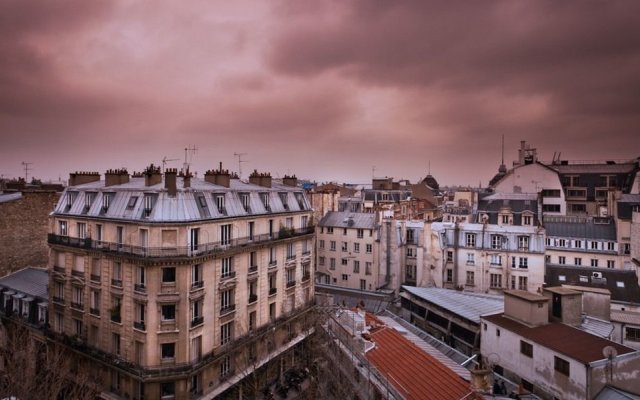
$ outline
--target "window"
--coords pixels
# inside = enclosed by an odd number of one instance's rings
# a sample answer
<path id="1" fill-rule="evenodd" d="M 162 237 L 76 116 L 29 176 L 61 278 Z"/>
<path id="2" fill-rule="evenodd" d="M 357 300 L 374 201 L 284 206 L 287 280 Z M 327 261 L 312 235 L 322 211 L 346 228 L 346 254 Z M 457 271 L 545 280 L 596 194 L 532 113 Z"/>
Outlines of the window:
<path id="1" fill-rule="evenodd" d="M 560 190 L 550 189 L 543 189 L 542 192 L 542 197 L 556 197 L 556 198 L 560 197 Z"/>
<path id="2" fill-rule="evenodd" d="M 566 276 L 564 275 L 559 275 L 558 277 L 558 281 L 561 282 L 566 282 Z"/>
<path id="3" fill-rule="evenodd" d="M 366 280 L 362 279 L 360 281 L 360 290 L 366 290 Z"/>
<path id="4" fill-rule="evenodd" d="M 586 212 L 586 205 L 584 204 L 571 204 L 571 211 L 574 212 L 578 213 L 581 212 Z"/>
<path id="5" fill-rule="evenodd" d="M 519 257 L 519 259 L 518 268 L 522 268 L 524 269 L 528 268 L 528 258 L 526 257 Z"/>
<path id="6" fill-rule="evenodd" d="M 565 265 L 566 263 L 566 257 L 564 256 L 559 256 L 558 259 L 558 264 L 561 265 Z"/>
<path id="7" fill-rule="evenodd" d="M 111 193 L 103 193 L 103 201 L 102 206 L 105 212 L 106 211 L 107 211 L 110 205 L 110 202 L 113 194 Z"/>
<path id="8" fill-rule="evenodd" d="M 452 282 L 453 280 L 453 270 L 451 269 L 447 269 L 446 272 L 446 282 Z"/>
<path id="9" fill-rule="evenodd" d="M 131 196 L 127 204 L 127 209 L 130 210 L 134 209 L 138 199 L 138 196 Z"/>
<path id="10" fill-rule="evenodd" d="M 582 248 L 582 241 L 580 240 L 575 240 L 574 243 L 574 247 L 577 248 Z"/>
<path id="11" fill-rule="evenodd" d="M 196 265 L 192 265 L 191 282 L 191 284 L 192 288 L 201 288 L 203 285 L 203 268 L 202 264 L 194 264 Z"/>
<path id="12" fill-rule="evenodd" d="M 288 204 L 288 193 L 284 192 L 282 192 L 278 194 L 282 204 L 285 210 L 287 210 L 289 209 Z"/>
<path id="13" fill-rule="evenodd" d="M 366 244 L 366 252 L 367 254 L 371 254 L 372 252 L 372 244 Z"/>
<path id="14" fill-rule="evenodd" d="M 615 268 L 615 261 L 613 260 L 607 260 L 607 268 L 611 269 Z"/>
<path id="15" fill-rule="evenodd" d="M 341 265 L 346 266 L 348 265 L 348 259 L 346 258 L 342 258 L 341 261 Z"/>
<path id="16" fill-rule="evenodd" d="M 121 347 L 121 342 L 120 335 L 116 333 L 112 333 L 112 352 L 115 354 L 120 355 Z"/>
<path id="17" fill-rule="evenodd" d="M 626 327 L 625 332 L 625 338 L 626 340 L 635 341 L 640 341 L 640 328 Z"/>
<path id="18" fill-rule="evenodd" d="M 336 241 L 330 241 L 330 249 L 331 251 L 335 251 L 336 249 Z"/>
<path id="19" fill-rule="evenodd" d="M 577 257 L 575 258 L 574 259 L 574 265 L 578 266 L 582 265 L 581 258 Z"/>
<path id="20" fill-rule="evenodd" d="M 519 251 L 528 251 L 529 249 L 529 237 L 527 236 L 518 236 L 518 247 Z"/>
<path id="21" fill-rule="evenodd" d="M 86 223 L 77 223 L 77 237 L 81 239 L 85 239 L 87 231 L 86 230 Z"/>
<path id="22" fill-rule="evenodd" d="M 490 287 L 495 288 L 501 288 L 502 286 L 502 275 L 500 274 L 490 274 Z"/>
<path id="23" fill-rule="evenodd" d="M 341 251 L 345 252 L 348 251 L 348 243 L 346 242 L 342 242 L 341 245 Z"/>
<path id="24" fill-rule="evenodd" d="M 327 227 L 327 234 L 333 234 L 334 229 L 332 228 L 334 227 Z"/>
<path id="25" fill-rule="evenodd" d="M 466 285 L 474 285 L 475 282 L 474 271 L 466 271 Z"/>
<path id="26" fill-rule="evenodd" d="M 273 274 L 269 274 L 268 278 L 269 290 L 269 295 L 275 294 L 277 291 L 277 277 L 276 273 L 271 273 Z"/>
<path id="27" fill-rule="evenodd" d="M 243 207 L 246 212 L 250 212 L 250 197 L 248 193 L 241 193 L 240 196 L 241 202 Z"/>
<path id="28" fill-rule="evenodd" d="M 277 303 L 273 302 L 269 304 L 269 318 L 271 322 L 275 321 L 277 315 L 276 314 L 276 304 Z"/>
<path id="29" fill-rule="evenodd" d="M 269 250 L 269 264 L 271 265 L 275 265 L 277 262 L 276 252 L 276 248 L 274 247 L 270 247 Z"/>
<path id="30" fill-rule="evenodd" d="M 511 216 L 507 215 L 503 215 L 501 216 L 502 224 L 508 224 L 510 223 L 509 221 L 509 217 Z"/>
<path id="31" fill-rule="evenodd" d="M 220 292 L 220 313 L 224 312 L 231 311 L 233 310 L 235 305 L 234 302 L 234 293 L 233 289 L 227 289 L 229 290 L 224 290 Z"/>
<path id="32" fill-rule="evenodd" d="M 112 269 L 112 282 L 111 282 L 113 286 L 121 287 L 122 285 L 122 267 L 120 262 L 113 262 Z"/>
<path id="33" fill-rule="evenodd" d="M 467 233 L 465 242 L 467 247 L 475 247 L 476 245 L 476 234 Z"/>
<path id="34" fill-rule="evenodd" d="M 293 217 L 287 217 L 285 220 L 285 225 L 287 229 L 293 229 Z"/>
<path id="35" fill-rule="evenodd" d="M 232 257 L 226 257 L 221 259 L 221 277 L 224 278 L 234 277 L 233 271 L 233 268 Z"/>
<path id="36" fill-rule="evenodd" d="M 518 289 L 521 290 L 525 290 L 526 292 L 527 288 L 528 278 L 523 276 L 519 276 L 521 277 L 518 277 Z"/>
<path id="37" fill-rule="evenodd" d="M 625 255 L 629 255 L 630 253 L 630 243 L 623 243 L 623 254 Z"/>
<path id="38" fill-rule="evenodd" d="M 249 321 L 248 326 L 249 332 L 254 332 L 257 326 L 257 312 L 255 311 L 253 311 L 249 313 Z"/>
<path id="39" fill-rule="evenodd" d="M 558 372 L 564 375 L 569 376 L 570 376 L 570 366 L 569 362 L 563 359 L 556 356 L 554 356 L 554 369 Z"/>
<path id="40" fill-rule="evenodd" d="M 493 254 L 490 257 L 490 261 L 491 265 L 501 266 L 502 264 L 501 255 Z"/>
<path id="41" fill-rule="evenodd" d="M 620 288 L 624 288 L 625 286 L 624 281 L 616 281 L 616 287 Z"/>
<path id="42" fill-rule="evenodd" d="M 145 310 L 146 306 L 145 303 L 140 303 L 136 302 L 135 305 L 135 315 L 134 328 L 142 330 L 145 330 Z"/>
<path id="43" fill-rule="evenodd" d="M 533 345 L 524 341 L 520 340 L 520 353 L 524 355 L 531 358 L 533 357 Z"/>
<path id="44" fill-rule="evenodd" d="M 80 320 L 73 318 L 73 331 L 75 336 L 81 337 L 83 334 L 83 324 L 82 320 Z"/>
<path id="45" fill-rule="evenodd" d="M 408 247 L 406 250 L 406 256 L 410 258 L 415 258 L 416 256 L 414 249 L 415 248 Z"/>
<path id="46" fill-rule="evenodd" d="M 503 239 L 501 235 L 491 235 L 491 248 L 494 249 L 501 249 L 502 247 L 502 243 Z"/>
<path id="47" fill-rule="evenodd" d="M 532 217 L 530 216 L 523 216 L 523 225 L 532 225 Z"/>
<path id="48" fill-rule="evenodd" d="M 224 345 L 228 343 L 232 340 L 233 334 L 233 321 L 232 321 L 225 324 L 221 325 L 220 330 L 220 345 Z"/>
<path id="49" fill-rule="evenodd" d="M 191 326 L 196 326 L 202 324 L 203 320 L 203 316 L 202 311 L 203 303 L 202 299 L 197 301 L 193 301 L 191 304 L 191 319 L 192 317 Z"/>
<path id="50" fill-rule="evenodd" d="M 348 275 L 346 274 L 342 274 L 342 279 L 343 281 L 347 281 L 348 279 Z"/>
<path id="51" fill-rule="evenodd" d="M 500 329 L 496 328 L 496 336 L 499 337 L 500 337 Z"/>
<path id="52" fill-rule="evenodd" d="M 226 355 L 228 356 L 224 356 L 220 362 L 219 372 L 220 374 L 220 378 L 223 378 L 230 374 L 231 368 L 231 360 L 230 356 Z"/>
<path id="53" fill-rule="evenodd" d="M 372 273 L 371 268 L 372 270 L 372 263 L 370 262 L 365 262 L 365 274 L 367 275 L 371 275 Z"/>
<path id="54" fill-rule="evenodd" d="M 68 236 L 68 226 L 67 221 L 59 221 L 58 226 L 59 229 L 58 230 L 60 236 Z"/>
<path id="55" fill-rule="evenodd" d="M 162 321 L 174 321 L 175 319 L 175 304 L 166 304 L 161 306 L 161 317 Z"/>
<path id="56" fill-rule="evenodd" d="M 217 208 L 218 212 L 224 215 L 226 215 L 225 201 L 225 197 L 224 194 L 214 194 L 214 198 Z"/>
<path id="57" fill-rule="evenodd" d="M 230 224 L 220 225 L 220 244 L 224 246 L 226 245 L 230 245 L 231 244 L 232 236 L 232 225 Z"/>
<path id="58" fill-rule="evenodd" d="M 111 321 L 119 323 L 121 322 L 121 307 L 122 299 L 119 297 L 113 296 L 111 302 L 112 300 L 112 306 L 110 311 L 111 313 Z"/>
<path id="59" fill-rule="evenodd" d="M 448 262 L 453 262 L 453 252 L 451 251 L 447 251 L 446 260 Z"/>
<path id="60" fill-rule="evenodd" d="M 90 313 L 94 315 L 100 315 L 100 291 L 91 289 L 90 294 Z"/>
<path id="61" fill-rule="evenodd" d="M 175 284 L 176 280 L 175 281 L 176 275 L 176 271 L 175 267 L 164 267 L 166 268 L 162 268 L 162 283 L 165 284 Z"/>
<path id="62" fill-rule="evenodd" d="M 82 288 L 80 287 L 72 286 L 72 299 L 71 306 L 74 308 L 82 310 L 84 307 L 84 292 Z"/>
<path id="63" fill-rule="evenodd" d="M 325 241 L 323 240 L 319 240 L 319 247 L 320 249 L 324 249 L 325 247 Z"/>
<path id="64" fill-rule="evenodd" d="M 324 266 L 325 264 L 325 258 L 324 256 L 320 256 L 318 259 L 318 262 L 320 266 Z"/>
<path id="65" fill-rule="evenodd" d="M 336 262 L 335 258 L 330 258 L 330 268 L 331 270 L 335 270 Z"/>
<path id="66" fill-rule="evenodd" d="M 558 213 L 562 210 L 561 209 L 559 204 L 543 204 L 543 212 L 553 212 Z"/>
<path id="67" fill-rule="evenodd" d="M 355 254 L 356 253 L 360 253 L 360 243 L 357 243 L 357 242 L 353 244 Z"/>
<path id="68" fill-rule="evenodd" d="M 271 211 L 269 200 L 269 193 L 260 193 L 260 197 L 263 204 L 263 205 L 267 211 Z"/>
<path id="69" fill-rule="evenodd" d="M 406 234 L 406 241 L 408 244 L 412 244 L 416 242 L 416 237 L 415 233 L 413 229 L 407 229 Z"/>
<path id="70" fill-rule="evenodd" d="M 592 259 L 590 260 L 591 266 L 592 267 L 598 267 L 598 259 Z"/>
<path id="71" fill-rule="evenodd" d="M 607 250 L 610 251 L 615 251 L 615 243 L 613 242 L 607 242 Z"/>
<path id="72" fill-rule="evenodd" d="M 593 250 L 597 250 L 598 248 L 598 242 L 596 241 L 591 241 L 590 244 L 590 248 Z"/>
<path id="73" fill-rule="evenodd" d="M 161 398 L 162 400 L 169 399 L 173 399 L 175 395 L 175 383 L 173 382 L 162 382 L 161 385 Z"/>
<path id="74" fill-rule="evenodd" d="M 153 207 L 154 199 L 153 195 L 149 195 L 145 194 L 144 197 L 144 216 L 147 217 L 149 216 Z"/>
<path id="75" fill-rule="evenodd" d="M 287 260 L 295 259 L 296 256 L 295 253 L 294 243 L 292 242 L 288 242 L 286 248 L 286 252 Z"/>
<path id="76" fill-rule="evenodd" d="M 357 229 L 357 238 L 361 239 L 362 238 L 364 237 L 364 229 Z"/>
<path id="77" fill-rule="evenodd" d="M 466 261 L 467 265 L 474 265 L 475 263 L 475 254 L 473 253 L 467 253 L 467 259 Z"/>
<path id="78" fill-rule="evenodd" d="M 162 344 L 161 345 L 161 356 L 163 360 L 175 359 L 175 343 L 164 343 Z"/>
<path id="79" fill-rule="evenodd" d="M 360 271 L 360 261 L 356 260 L 354 260 L 353 265 L 353 273 L 359 273 Z"/>

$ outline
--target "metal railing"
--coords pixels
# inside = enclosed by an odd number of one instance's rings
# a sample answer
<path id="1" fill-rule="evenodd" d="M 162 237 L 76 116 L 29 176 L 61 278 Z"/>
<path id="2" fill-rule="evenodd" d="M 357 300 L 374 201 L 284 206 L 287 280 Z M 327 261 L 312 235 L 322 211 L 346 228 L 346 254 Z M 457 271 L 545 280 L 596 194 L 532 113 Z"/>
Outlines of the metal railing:
<path id="1" fill-rule="evenodd" d="M 314 233 L 314 226 L 296 229 L 287 229 L 286 231 L 270 234 L 254 235 L 251 237 L 245 237 L 216 242 L 205 243 L 194 246 L 149 247 L 94 240 L 90 238 L 81 238 L 52 234 L 48 234 L 48 243 L 50 244 L 67 246 L 135 256 L 145 258 L 153 258 L 192 257 L 203 256 L 220 253 L 236 248 L 251 245 L 256 245 L 273 241 L 307 235 Z M 64 272 L 64 268 L 61 271 L 55 270 L 59 272 Z"/>

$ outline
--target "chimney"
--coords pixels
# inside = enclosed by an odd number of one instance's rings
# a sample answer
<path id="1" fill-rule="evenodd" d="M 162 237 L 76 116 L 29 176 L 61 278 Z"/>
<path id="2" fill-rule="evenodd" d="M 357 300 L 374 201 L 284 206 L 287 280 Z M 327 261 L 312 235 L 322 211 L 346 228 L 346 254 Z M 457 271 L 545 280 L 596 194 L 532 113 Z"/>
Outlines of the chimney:
<path id="1" fill-rule="evenodd" d="M 105 172 L 105 187 L 127 183 L 129 182 L 129 175 L 127 170 L 123 168 L 124 169 L 110 169 Z"/>
<path id="2" fill-rule="evenodd" d="M 145 186 L 152 186 L 158 184 L 162 182 L 162 177 L 159 166 L 157 167 L 152 164 L 144 170 Z"/>
<path id="3" fill-rule="evenodd" d="M 270 173 L 258 173 L 256 169 L 251 174 L 249 178 L 249 183 L 257 185 L 264 187 L 271 188 L 272 179 Z"/>
<path id="4" fill-rule="evenodd" d="M 283 185 L 294 187 L 297 187 L 297 177 L 294 175 L 291 176 L 285 175 L 282 182 L 283 182 Z"/>
<path id="5" fill-rule="evenodd" d="M 185 174 L 181 173 L 181 175 L 183 178 L 183 187 L 186 188 L 190 188 L 191 186 L 191 178 L 193 177 L 193 173 L 192 175 L 187 167 L 186 172 Z"/>
<path id="6" fill-rule="evenodd" d="M 100 180 L 100 174 L 97 172 L 86 172 L 78 172 L 70 173 L 69 182 L 68 181 L 69 186 L 75 186 L 88 183 L 95 182 Z"/>
<path id="7" fill-rule="evenodd" d="M 225 187 L 230 188 L 230 174 L 228 170 L 222 170 L 222 164 L 220 161 L 219 170 L 209 170 L 205 172 L 204 178 L 206 182 Z"/>
<path id="8" fill-rule="evenodd" d="M 169 196 L 175 196 L 177 192 L 177 186 L 176 182 L 177 178 L 177 169 L 173 168 L 167 168 L 165 171 L 165 188 L 168 190 Z"/>

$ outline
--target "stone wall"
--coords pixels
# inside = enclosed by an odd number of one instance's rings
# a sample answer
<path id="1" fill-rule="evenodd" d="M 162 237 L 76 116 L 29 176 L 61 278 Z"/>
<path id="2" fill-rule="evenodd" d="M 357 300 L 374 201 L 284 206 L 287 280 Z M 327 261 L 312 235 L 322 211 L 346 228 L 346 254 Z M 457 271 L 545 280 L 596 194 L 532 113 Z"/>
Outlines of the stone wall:
<path id="1" fill-rule="evenodd" d="M 48 255 L 49 249 L 47 244 L 48 222 L 49 213 L 53 211 L 61 193 L 53 191 L 24 191 L 21 199 L 0 203 L 0 277 L 28 266 L 46 267 L 48 262 Z"/>

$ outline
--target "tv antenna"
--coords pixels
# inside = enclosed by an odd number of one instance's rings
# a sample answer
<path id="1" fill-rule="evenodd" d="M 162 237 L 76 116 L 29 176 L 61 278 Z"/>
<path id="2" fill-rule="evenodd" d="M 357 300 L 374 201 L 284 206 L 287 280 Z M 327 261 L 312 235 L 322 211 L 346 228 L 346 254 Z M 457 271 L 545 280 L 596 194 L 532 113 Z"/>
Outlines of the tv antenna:
<path id="1" fill-rule="evenodd" d="M 182 172 L 185 173 L 189 168 L 191 162 L 194 156 L 198 149 L 197 149 L 196 145 L 192 145 L 194 146 L 188 146 L 184 148 L 185 154 L 185 158 Z"/>
<path id="2" fill-rule="evenodd" d="M 239 178 L 242 178 L 242 163 L 246 163 L 247 161 L 241 158 L 249 153 L 240 153 L 234 152 L 234 156 L 238 158 L 238 170 Z"/>
<path id="3" fill-rule="evenodd" d="M 173 161 L 177 161 L 180 159 L 168 159 L 165 155 L 162 160 L 162 171 L 164 174 L 165 168 L 167 163 Z"/>
<path id="4" fill-rule="evenodd" d="M 28 174 L 31 169 L 33 169 L 29 166 L 33 164 L 32 162 L 24 162 L 24 160 L 21 164 L 24 166 L 25 176 L 25 183 L 28 183 Z"/>
<path id="5" fill-rule="evenodd" d="M 608 377 L 608 381 L 613 381 L 613 360 L 617 357 L 618 353 L 614 346 L 610 346 L 608 345 L 603 348 L 602 353 L 607 359 L 608 360 L 607 367 L 609 375 Z"/>

